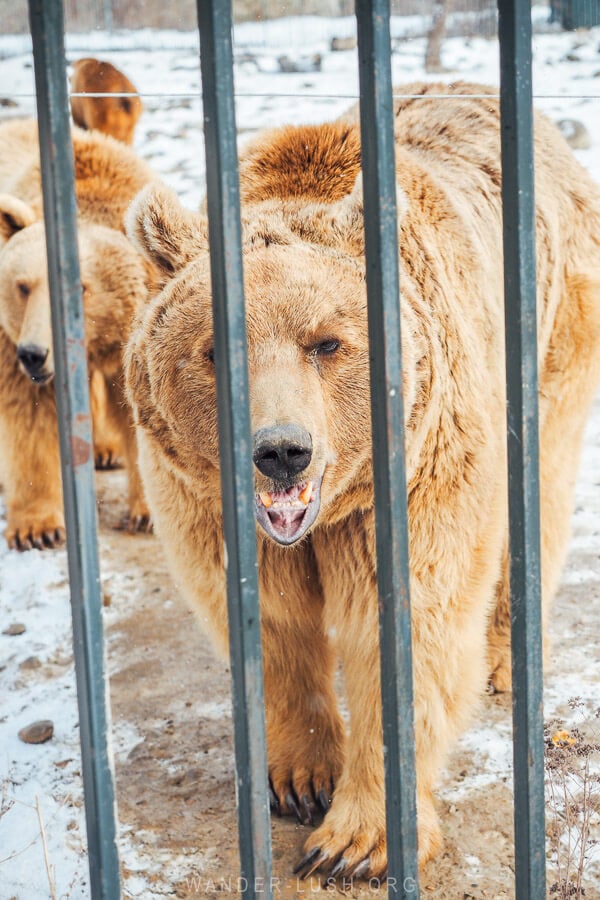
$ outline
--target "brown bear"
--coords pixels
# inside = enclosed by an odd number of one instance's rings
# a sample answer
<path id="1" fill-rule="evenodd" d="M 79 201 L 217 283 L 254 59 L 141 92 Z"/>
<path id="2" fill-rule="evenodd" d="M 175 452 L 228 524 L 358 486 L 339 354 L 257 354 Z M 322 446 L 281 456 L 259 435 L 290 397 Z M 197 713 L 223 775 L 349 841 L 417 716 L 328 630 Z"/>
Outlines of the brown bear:
<path id="1" fill-rule="evenodd" d="M 10 121 L 0 126 L 0 192 L 0 241 L 0 479 L 5 491 L 7 507 L 6 538 L 10 547 L 21 549 L 52 547 L 64 541 L 64 523 L 53 376 L 54 372 L 50 313 L 36 121 Z M 138 472 L 135 432 L 124 394 L 122 352 L 134 314 L 146 301 L 154 280 L 152 266 L 137 252 L 124 234 L 124 214 L 133 196 L 154 177 L 150 170 L 130 149 L 104 135 L 73 130 L 79 248 L 89 372 L 93 383 L 92 406 L 101 411 L 104 431 L 117 436 L 129 471 L 129 529 L 148 529 L 150 520 Z M 112 455 L 112 451 L 96 450 L 96 456 Z"/>
<path id="2" fill-rule="evenodd" d="M 319 806 L 327 810 L 324 820 L 307 839 L 300 874 L 331 870 L 335 876 L 379 877 L 387 871 L 384 790 L 362 195 L 358 125 L 352 115 L 332 124 L 278 129 L 259 138 L 240 160 L 243 248 L 269 772 L 276 808 L 309 824 Z M 488 671 L 486 632 L 492 607 L 501 591 L 507 534 L 507 503 L 501 188 L 498 99 L 492 90 L 468 84 L 410 84 L 395 107 L 401 296 L 414 674 L 419 857 L 421 865 L 438 851 L 442 839 L 431 793 L 446 753 L 484 693 Z M 137 321 L 126 351 L 127 383 L 137 425 L 141 466 L 149 504 L 174 575 L 220 649 L 226 653 L 227 630 L 207 219 L 181 208 L 173 194 L 148 187 L 128 213 L 128 234 L 163 272 L 164 288 Z M 572 489 L 584 421 L 600 372 L 600 193 L 552 124 L 536 117 L 537 253 L 543 504 L 544 590 L 549 601 L 566 544 Z M 341 659 L 351 723 L 347 738 L 332 684 L 336 657 Z M 451 102 L 431 96 L 451 92 Z"/>
<path id="3" fill-rule="evenodd" d="M 72 96 L 70 100 L 72 117 L 76 125 L 87 130 L 98 130 L 128 144 L 133 144 L 135 127 L 143 111 L 143 105 L 134 85 L 120 70 L 110 63 L 92 58 L 83 58 L 75 62 L 70 80 L 71 93 L 76 94 L 133 94 L 137 96 L 99 97 Z"/>

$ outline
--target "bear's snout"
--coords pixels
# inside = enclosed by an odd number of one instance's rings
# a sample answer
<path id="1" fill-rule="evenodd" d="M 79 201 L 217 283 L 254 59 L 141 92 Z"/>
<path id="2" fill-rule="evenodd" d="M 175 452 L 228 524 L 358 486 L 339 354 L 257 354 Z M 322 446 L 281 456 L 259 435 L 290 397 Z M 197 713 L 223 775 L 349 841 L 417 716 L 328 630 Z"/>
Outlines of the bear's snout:
<path id="1" fill-rule="evenodd" d="M 44 367 L 49 355 L 49 349 L 31 343 L 29 344 L 20 344 L 17 348 L 17 357 L 23 369 L 30 379 L 36 383 L 43 383 L 49 380 L 53 373 L 49 371 Z"/>
<path id="2" fill-rule="evenodd" d="M 298 474 L 305 470 L 310 463 L 312 456 L 312 442 L 311 435 L 301 426 L 294 424 L 288 424 L 277 426 L 261 428 L 254 435 L 253 459 L 256 466 L 261 473 L 277 482 L 288 484 Z"/>

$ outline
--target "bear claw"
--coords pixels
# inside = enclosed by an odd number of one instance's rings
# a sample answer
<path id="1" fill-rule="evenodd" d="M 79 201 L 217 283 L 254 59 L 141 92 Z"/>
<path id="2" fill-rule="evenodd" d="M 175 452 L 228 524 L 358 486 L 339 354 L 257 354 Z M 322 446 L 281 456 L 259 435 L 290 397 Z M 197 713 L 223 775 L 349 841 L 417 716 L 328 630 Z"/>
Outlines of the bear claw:
<path id="1" fill-rule="evenodd" d="M 151 520 L 148 515 L 139 515 L 141 516 L 136 516 L 129 519 L 127 530 L 131 533 L 138 533 L 143 532 L 150 533 L 153 529 Z"/>
<path id="2" fill-rule="evenodd" d="M 271 785 L 269 785 L 268 790 L 269 801 L 269 805 L 270 809 L 276 812 L 276 813 L 280 818 L 282 814 L 280 802 L 273 789 Z"/>
<path id="3" fill-rule="evenodd" d="M 101 471 L 119 468 L 119 463 L 117 455 L 113 454 L 112 450 L 108 450 L 104 451 L 98 451 L 95 456 L 95 469 Z"/>
<path id="4" fill-rule="evenodd" d="M 140 515 L 124 515 L 114 530 L 123 531 L 130 534 L 145 533 L 152 533 L 153 529 L 153 524 L 150 516 L 146 514 Z"/>
<path id="5" fill-rule="evenodd" d="M 331 799 L 324 790 L 320 790 L 317 795 L 317 799 L 323 811 L 323 812 L 327 812 L 331 804 Z"/>
<path id="6" fill-rule="evenodd" d="M 359 863 L 355 868 L 352 873 L 352 878 L 360 878 L 367 873 L 371 865 L 371 859 L 369 855 Z"/>
<path id="7" fill-rule="evenodd" d="M 53 549 L 63 544 L 66 539 L 66 530 L 62 527 L 58 527 L 51 530 L 46 530 L 38 534 L 31 531 L 26 532 L 16 531 L 9 537 L 7 537 L 7 542 L 9 549 L 24 552 L 33 549 L 37 549 L 41 551 L 47 549 Z"/>
<path id="8" fill-rule="evenodd" d="M 330 872 L 330 877 L 334 879 L 341 875 L 346 874 L 346 870 L 348 865 L 348 860 L 342 856 L 340 860 L 334 865 Z"/>
<path id="9" fill-rule="evenodd" d="M 334 880 L 343 877 L 349 877 L 357 879 L 367 876 L 371 868 L 372 860 L 370 855 L 366 856 L 357 863 L 353 863 L 345 856 L 334 855 L 331 860 L 329 851 L 322 851 L 320 846 L 307 853 L 293 871 L 294 874 L 299 874 L 302 880 L 308 879 L 317 869 L 323 868 L 329 879 Z M 324 864 L 329 862 L 329 866 Z"/>
<path id="10" fill-rule="evenodd" d="M 64 528 L 57 528 L 52 531 L 47 531 L 43 532 L 42 537 L 43 547 L 48 548 L 53 548 L 62 545 L 66 540 L 66 532 Z"/>
<path id="11" fill-rule="evenodd" d="M 300 810 L 295 800 L 291 794 L 287 793 L 285 797 L 285 803 L 289 810 L 295 815 L 298 820 L 299 824 L 306 824 L 302 817 Z"/>
<path id="12" fill-rule="evenodd" d="M 303 880 L 307 878 L 329 858 L 329 853 L 322 851 L 320 847 L 316 847 L 307 853 L 294 869 L 292 874 L 298 874 Z"/>

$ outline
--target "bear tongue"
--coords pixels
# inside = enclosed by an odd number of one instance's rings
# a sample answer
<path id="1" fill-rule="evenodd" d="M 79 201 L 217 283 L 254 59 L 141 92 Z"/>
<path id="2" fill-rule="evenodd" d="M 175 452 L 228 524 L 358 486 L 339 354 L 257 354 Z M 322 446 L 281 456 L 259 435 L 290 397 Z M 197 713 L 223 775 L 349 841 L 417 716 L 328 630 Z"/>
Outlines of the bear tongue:
<path id="1" fill-rule="evenodd" d="M 273 529 L 280 537 L 287 538 L 291 538 L 299 529 L 307 509 L 305 508 L 300 509 L 292 507 L 274 510 L 270 509 L 268 515 Z"/>

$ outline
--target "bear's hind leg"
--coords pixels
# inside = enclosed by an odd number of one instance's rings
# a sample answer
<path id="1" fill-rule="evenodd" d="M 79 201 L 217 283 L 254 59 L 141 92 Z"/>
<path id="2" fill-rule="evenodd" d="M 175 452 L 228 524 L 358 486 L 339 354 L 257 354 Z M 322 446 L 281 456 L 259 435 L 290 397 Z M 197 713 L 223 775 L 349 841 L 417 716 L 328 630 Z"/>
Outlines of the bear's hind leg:
<path id="1" fill-rule="evenodd" d="M 546 624 L 567 552 L 573 503 L 573 495 L 586 420 L 600 377 L 600 280 L 582 275 L 568 280 L 566 295 L 558 308 L 548 350 L 540 370 L 540 493 L 543 619 Z M 488 655 L 491 687 L 498 692 L 511 690 L 509 556 L 505 551 L 501 578 L 496 591 L 497 599 L 488 630 Z"/>

